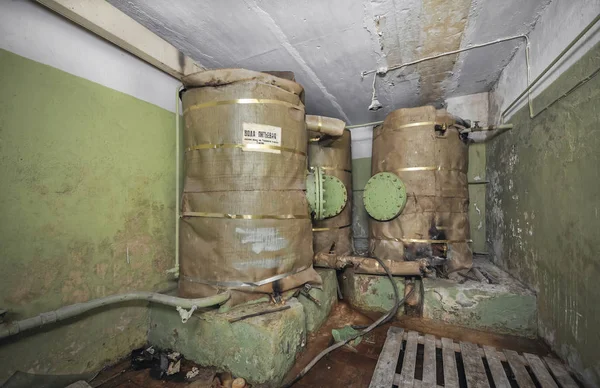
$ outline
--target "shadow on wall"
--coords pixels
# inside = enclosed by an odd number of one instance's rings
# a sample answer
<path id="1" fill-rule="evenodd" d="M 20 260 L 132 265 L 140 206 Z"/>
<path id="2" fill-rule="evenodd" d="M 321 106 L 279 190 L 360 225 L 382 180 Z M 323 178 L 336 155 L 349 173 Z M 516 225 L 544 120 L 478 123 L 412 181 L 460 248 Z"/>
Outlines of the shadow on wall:
<path id="1" fill-rule="evenodd" d="M 600 339 L 596 329 L 600 324 L 600 311 L 597 307 L 600 295 L 596 280 L 600 277 L 600 249 L 597 242 L 600 225 L 600 169 L 600 134 L 598 130 L 600 95 L 600 43 L 591 50 L 547 88 L 534 102 L 534 107 L 540 107 L 537 116 L 531 121 L 527 107 L 523 108 L 510 119 L 516 128 L 488 144 L 488 177 L 491 182 L 487 197 L 488 244 L 494 260 L 538 293 L 539 334 L 550 343 L 554 350 L 582 375 L 585 382 L 593 386 L 600 386 L 600 361 L 598 354 Z"/>

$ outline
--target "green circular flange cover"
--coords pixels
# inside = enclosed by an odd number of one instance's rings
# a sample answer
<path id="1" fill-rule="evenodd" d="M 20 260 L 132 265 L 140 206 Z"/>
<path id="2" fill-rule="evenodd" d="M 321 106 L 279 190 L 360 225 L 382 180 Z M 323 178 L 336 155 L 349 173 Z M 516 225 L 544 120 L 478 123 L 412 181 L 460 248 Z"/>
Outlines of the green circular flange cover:
<path id="1" fill-rule="evenodd" d="M 369 215 L 373 218 L 379 221 L 388 221 L 396 217 L 401 213 L 405 206 L 407 201 L 406 187 L 402 181 L 397 175 L 387 172 L 381 172 L 371 177 L 365 186 L 363 197 L 365 207 Z"/>
<path id="2" fill-rule="evenodd" d="M 307 189 L 306 193 L 307 199 L 315 220 L 321 220 L 335 216 L 343 210 L 347 202 L 348 194 L 345 186 L 342 181 L 335 177 L 323 173 L 322 168 L 312 168 L 307 176 L 306 181 Z"/>
<path id="3" fill-rule="evenodd" d="M 340 214 L 346 205 L 348 197 L 346 188 L 341 180 L 334 176 L 328 175 L 324 175 L 323 184 L 323 195 L 324 199 L 323 210 L 323 218 L 329 218 Z"/>

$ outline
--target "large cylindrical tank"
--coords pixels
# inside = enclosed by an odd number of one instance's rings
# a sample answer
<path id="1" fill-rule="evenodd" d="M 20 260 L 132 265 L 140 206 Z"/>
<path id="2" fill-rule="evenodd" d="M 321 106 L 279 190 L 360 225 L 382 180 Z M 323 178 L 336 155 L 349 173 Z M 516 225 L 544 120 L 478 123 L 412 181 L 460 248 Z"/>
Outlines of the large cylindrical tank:
<path id="1" fill-rule="evenodd" d="M 312 267 L 313 256 L 311 222 L 308 204 L 304 191 L 307 162 L 307 134 L 304 121 L 303 88 L 297 83 L 268 74 L 239 69 L 223 69 L 198 73 L 184 78 L 185 91 L 182 96 L 184 120 L 185 173 L 180 240 L 181 249 L 179 291 L 183 297 L 201 297 L 214 294 L 224 289 L 232 289 L 232 304 L 255 298 L 258 293 L 280 292 L 297 287 L 307 282 L 319 284 L 320 278 Z"/>
<path id="2" fill-rule="evenodd" d="M 407 196 L 406 206 L 398 217 L 384 223 L 370 218 L 370 253 L 382 259 L 403 260 L 412 260 L 422 257 L 445 257 L 447 272 L 470 268 L 472 264 L 472 252 L 469 246 L 468 193 L 467 171 L 468 165 L 468 146 L 463 142 L 451 116 L 444 110 L 437 110 L 431 105 L 417 108 L 399 109 L 389 114 L 382 125 L 374 130 L 373 140 L 372 173 L 389 172 L 398 175 L 405 184 Z"/>
<path id="3" fill-rule="evenodd" d="M 350 254 L 353 250 L 352 235 L 352 177 L 351 168 L 352 164 L 351 153 L 351 134 L 349 130 L 344 130 L 342 136 L 323 142 L 318 142 L 319 134 L 312 132 L 309 147 L 309 164 L 311 168 L 321 168 L 325 174 L 334 176 L 341 180 L 346 188 L 348 197 L 344 208 L 339 214 L 333 217 L 313 222 L 313 245 L 315 253 L 323 252 L 344 255 Z"/>

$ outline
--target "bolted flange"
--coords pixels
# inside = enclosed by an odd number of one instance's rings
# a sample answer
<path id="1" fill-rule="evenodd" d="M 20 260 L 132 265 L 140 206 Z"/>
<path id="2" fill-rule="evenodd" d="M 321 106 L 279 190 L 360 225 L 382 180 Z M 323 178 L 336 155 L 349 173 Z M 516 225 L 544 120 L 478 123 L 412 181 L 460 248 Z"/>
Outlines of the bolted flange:
<path id="1" fill-rule="evenodd" d="M 348 198 L 348 194 L 345 186 L 341 180 L 331 175 L 325 175 L 322 168 L 317 167 L 311 167 L 306 179 L 307 190 L 306 193 L 309 204 L 315 220 L 320 220 L 338 215 L 345 208 Z"/>
<path id="2" fill-rule="evenodd" d="M 399 215 L 405 207 L 407 199 L 406 188 L 401 179 L 395 174 L 388 172 L 381 172 L 371 177 L 365 186 L 363 197 L 365 207 L 369 215 L 376 220 L 381 221 L 388 221 L 393 219 Z"/>

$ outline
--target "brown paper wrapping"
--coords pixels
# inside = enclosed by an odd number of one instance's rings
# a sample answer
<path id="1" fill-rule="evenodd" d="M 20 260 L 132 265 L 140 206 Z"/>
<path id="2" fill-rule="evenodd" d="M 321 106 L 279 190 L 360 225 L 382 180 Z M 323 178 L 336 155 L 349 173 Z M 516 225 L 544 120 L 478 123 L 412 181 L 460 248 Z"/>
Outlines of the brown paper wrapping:
<path id="1" fill-rule="evenodd" d="M 301 101 L 302 87 L 295 82 L 247 70 L 225 69 L 199 73 L 183 78 L 187 90 L 183 94 L 184 124 L 185 173 L 180 240 L 181 247 L 179 293 L 185 297 L 202 297 L 212 295 L 224 289 L 233 289 L 230 305 L 259 297 L 261 293 L 290 290 L 305 283 L 320 284 L 320 278 L 312 267 L 313 254 L 311 224 L 305 190 L 307 139 L 304 118 L 304 107 Z M 243 123 L 266 125 L 281 128 L 280 149 L 240 149 L 233 146 L 244 144 Z M 201 145 L 230 145 L 222 148 L 194 150 Z M 280 278 L 260 285 L 256 283 L 274 277 Z M 239 99 L 259 100 L 252 103 L 240 103 Z M 230 219 L 243 216 L 249 219 Z"/>
<path id="2" fill-rule="evenodd" d="M 452 126 L 454 122 L 444 109 L 437 111 L 432 105 L 423 107 L 397 110 L 387 116 L 383 125 L 375 128 L 373 141 L 372 174 L 383 172 L 392 172 L 398 175 L 406 185 L 408 199 L 405 209 L 397 218 L 387 222 L 379 222 L 373 219 L 369 220 L 370 250 L 372 254 L 382 259 L 411 260 L 440 254 L 446 247 L 442 244 L 432 244 L 428 242 L 410 241 L 438 239 L 448 240 L 446 268 L 448 272 L 470 268 L 472 264 L 472 252 L 468 244 L 469 234 L 468 205 L 469 201 L 467 176 L 468 160 L 468 147 L 460 140 L 458 130 Z M 448 128 L 443 135 L 435 131 L 435 122 Z M 411 171 L 406 169 L 418 169 Z"/>
<path id="3" fill-rule="evenodd" d="M 345 122 L 339 119 L 321 116 L 307 115 L 306 118 L 306 126 L 309 131 L 315 131 L 324 134 L 336 137 L 342 136 L 346 125 Z"/>
<path id="4" fill-rule="evenodd" d="M 342 136 L 324 146 L 316 142 L 310 142 L 309 147 L 309 163 L 311 167 L 323 167 L 325 174 L 335 176 L 343 182 L 346 188 L 348 196 L 348 201 L 341 213 L 336 216 L 323 220 L 313 222 L 313 245 L 315 253 L 321 252 L 342 255 L 353 253 L 352 230 L 352 178 L 351 169 L 352 165 L 351 152 L 351 135 L 349 130 L 344 130 Z M 321 263 L 315 263 L 319 266 L 328 266 Z"/>

